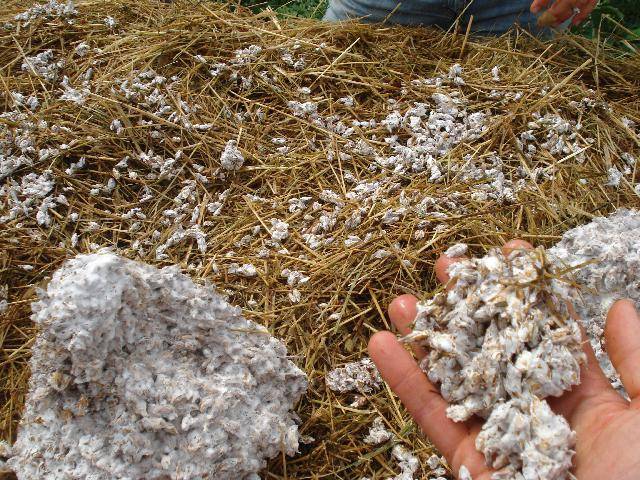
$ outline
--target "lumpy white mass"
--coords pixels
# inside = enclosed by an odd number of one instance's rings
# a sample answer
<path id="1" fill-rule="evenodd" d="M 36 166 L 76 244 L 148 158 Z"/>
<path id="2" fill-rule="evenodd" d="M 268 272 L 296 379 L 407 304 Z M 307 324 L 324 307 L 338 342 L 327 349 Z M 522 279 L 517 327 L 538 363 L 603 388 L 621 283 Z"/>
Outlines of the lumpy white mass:
<path id="1" fill-rule="evenodd" d="M 464 259 L 451 265 L 448 271 L 452 288 L 436 295 L 433 299 L 418 304 L 418 312 L 413 331 L 404 341 L 420 343 L 428 347 L 429 353 L 420 364 L 430 380 L 440 386 L 441 394 L 449 404 L 447 415 L 455 421 L 465 421 L 475 414 L 486 419 L 475 446 L 484 454 L 487 464 L 498 470 L 494 479 L 559 480 L 567 478 L 573 453 L 574 435 L 565 419 L 553 413 L 544 399 L 549 396 L 558 396 L 580 382 L 580 365 L 585 361 L 578 322 L 569 315 L 566 302 L 576 297 L 573 288 L 562 280 L 559 267 L 550 262 L 543 249 L 513 251 L 507 258 L 500 249 L 493 249 L 483 258 Z"/>
<path id="2" fill-rule="evenodd" d="M 604 372 L 610 379 L 614 387 L 624 394 L 624 390 L 617 373 L 611 363 L 604 345 L 604 330 L 607 312 L 616 300 L 628 298 L 640 307 L 640 211 L 633 209 L 619 209 L 608 217 L 596 217 L 592 222 L 572 229 L 566 232 L 558 243 L 547 252 L 557 262 L 572 269 L 571 273 L 580 289 L 580 294 L 573 303 L 578 316 L 582 320 L 594 351 Z"/>
<path id="3" fill-rule="evenodd" d="M 242 317 L 240 309 L 230 305 L 209 285 L 199 286 L 175 267 L 159 269 L 104 252 L 70 259 L 54 275 L 47 289 L 33 306 L 33 318 L 40 328 L 31 363 L 32 375 L 26 406 L 8 465 L 15 470 L 20 480 L 41 479 L 252 479 L 265 464 L 265 459 L 276 456 L 282 450 L 291 455 L 299 448 L 296 418 L 291 409 L 307 387 L 306 375 L 287 359 L 286 347 L 263 327 Z"/>

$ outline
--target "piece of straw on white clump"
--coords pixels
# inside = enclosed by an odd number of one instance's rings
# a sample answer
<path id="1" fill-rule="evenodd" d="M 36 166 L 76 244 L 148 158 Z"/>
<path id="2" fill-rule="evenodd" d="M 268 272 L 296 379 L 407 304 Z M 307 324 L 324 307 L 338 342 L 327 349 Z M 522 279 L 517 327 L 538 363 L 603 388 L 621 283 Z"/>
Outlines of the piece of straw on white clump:
<path id="1" fill-rule="evenodd" d="M 455 421 L 464 421 L 475 415 L 485 418 L 485 423 L 476 441 L 476 446 L 484 455 L 488 465 L 499 471 L 493 475 L 497 479 L 538 478 L 561 480 L 568 477 L 573 453 L 574 435 L 565 419 L 553 413 L 544 399 L 549 396 L 558 396 L 580 382 L 580 365 L 587 359 L 581 347 L 581 334 L 578 322 L 571 317 L 567 305 L 575 296 L 574 290 L 561 276 L 561 266 L 550 262 L 542 248 L 532 250 L 516 250 L 506 258 L 500 249 L 492 249 L 485 257 L 461 260 L 450 267 L 451 289 L 436 295 L 433 299 L 419 303 L 413 332 L 403 339 L 407 342 L 416 342 L 429 348 L 429 353 L 420 364 L 431 381 L 439 385 L 442 396 L 450 403 L 446 414 Z M 538 472 L 538 476 L 530 476 L 530 472 Z"/>
<path id="2" fill-rule="evenodd" d="M 34 347 L 31 363 L 32 376 L 26 406 L 8 464 L 21 480 L 50 479 L 79 479 L 110 480 L 118 478 L 145 479 L 254 479 L 269 459 L 284 451 L 291 455 L 298 450 L 298 432 L 292 407 L 306 389 L 306 375 L 288 360 L 286 348 L 263 327 L 244 318 L 239 308 L 230 305 L 209 285 L 199 286 L 175 267 L 159 269 L 106 253 L 74 257 L 56 272 L 39 302 L 33 304 L 33 318 L 41 330 Z"/>

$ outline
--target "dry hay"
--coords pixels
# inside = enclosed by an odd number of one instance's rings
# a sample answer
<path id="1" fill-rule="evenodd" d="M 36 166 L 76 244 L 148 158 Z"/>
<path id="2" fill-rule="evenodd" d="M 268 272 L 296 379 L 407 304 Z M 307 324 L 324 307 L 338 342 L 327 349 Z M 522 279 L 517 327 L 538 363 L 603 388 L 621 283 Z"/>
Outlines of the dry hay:
<path id="1" fill-rule="evenodd" d="M 0 102 L 5 113 L 14 110 L 13 92 L 38 96 L 41 105 L 26 117 L 34 119 L 32 165 L 24 164 L 2 181 L 0 217 L 10 211 L 9 184 L 50 169 L 56 206 L 35 217 L 43 198 L 0 227 L 0 287 L 8 285 L 8 308 L 1 317 L 2 355 L 2 426 L 4 438 L 13 439 L 27 387 L 29 348 L 36 333 L 29 319 L 34 292 L 66 258 L 104 246 L 116 247 L 123 255 L 158 265 L 178 263 L 196 279 L 207 279 L 229 294 L 230 300 L 285 341 L 294 360 L 310 376 L 310 389 L 299 407 L 302 434 L 315 438 L 294 458 L 276 458 L 270 463 L 264 478 L 384 478 L 398 472 L 389 443 L 374 448 L 362 442 L 374 417 L 382 414 L 405 445 L 418 452 L 423 464 L 418 474 L 429 475 L 426 459 L 433 451 L 387 388 L 370 395 L 367 404 L 352 408 L 353 395 L 331 393 L 323 382 L 326 371 L 365 356 L 367 340 L 374 331 L 389 327 L 384 308 L 395 294 L 432 292 L 435 287 L 433 261 L 450 244 L 465 239 L 477 253 L 515 236 L 548 246 L 567 229 L 622 206 L 637 207 L 635 164 L 629 167 L 617 186 L 607 185 L 613 166 L 623 173 L 629 162 L 622 153 L 638 156 L 640 140 L 629 119 L 640 124 L 640 58 L 623 58 L 581 38 L 568 37 L 544 44 L 521 32 L 480 42 L 463 34 L 358 25 L 327 25 L 308 20 L 282 20 L 267 12 L 257 15 L 207 2 L 114 1 L 80 2 L 75 22 L 69 25 L 60 19 L 39 20 L 18 28 L 13 16 L 30 5 L 22 1 L 9 3 L 1 17 L 0 28 Z M 395 108 L 404 114 L 416 101 L 434 104 L 431 93 L 459 91 L 469 112 L 487 111 L 487 130 L 477 139 L 466 139 L 435 161 L 443 176 L 435 182 L 432 170 L 392 172 L 393 168 L 370 168 L 376 154 L 388 158 L 387 129 L 378 123 Z M 581 129 L 568 153 L 553 153 L 540 146 L 528 159 L 517 142 L 535 111 L 581 122 Z M 125 98 L 119 84 L 150 68 L 167 78 L 171 88 L 162 87 L 171 108 L 183 113 L 169 117 Z M 287 101 L 306 101 L 299 88 L 307 86 L 322 118 L 335 113 L 344 121 L 378 119 L 377 126 L 356 126 L 351 139 L 364 139 L 374 151 L 354 149 L 337 125 L 294 116 Z M 483 184 L 493 195 L 503 187 L 492 183 L 497 172 L 485 164 L 477 179 L 465 175 L 467 163 L 491 159 L 491 151 L 500 156 L 507 186 L 522 181 L 512 198 L 476 195 Z M 66 63 L 51 82 L 20 69 L 25 58 L 49 49 Z M 217 61 L 229 64 L 237 50 L 254 44 L 263 50 L 236 70 L 252 84 L 232 80 L 228 70 L 214 78 L 209 72 Z M 167 259 L 158 260 L 156 251 L 180 225 L 197 225 L 206 237 L 206 252 L 190 237 L 166 248 Z M 243 168 L 220 175 L 220 154 L 229 140 L 236 140 L 245 160 Z M 62 74 L 79 91 L 88 67 L 94 72 L 82 106 L 62 98 Z M 375 200 L 347 198 L 347 192 L 362 182 L 382 182 Z M 332 241 L 313 249 L 302 235 L 324 222 Z M 301 271 L 310 281 L 297 286 L 301 300 L 290 299 L 293 289 L 281 275 L 284 268 Z M 24 120 L 7 114 L 0 119 L 1 142 L 9 139 Z M 280 247 L 271 243 L 272 219 L 287 221 L 289 236 Z M 229 274 L 230 264 L 252 263 L 258 269 L 255 278 Z M 446 79 L 450 67 L 459 61 L 466 84 L 458 87 Z M 312 197 L 305 209 L 289 211 L 289 198 Z M 184 153 L 163 177 L 157 170 L 180 149 Z M 362 222 L 349 231 L 344 222 L 362 207 Z M 440 87 L 416 80 L 437 75 L 447 80 Z M 84 58 L 73 52 L 82 40 L 92 47 Z M 192 180 L 193 190 L 176 202 L 185 180 Z M 215 213 L 219 193 L 229 190 L 220 212 Z M 402 142 L 411 136 L 406 125 L 395 132 Z M 345 95 L 356 98 L 353 107 L 336 101 Z M 500 65 L 500 83 L 492 80 L 491 67 Z M 151 151 L 163 158 L 159 163 L 142 155 Z M 86 168 L 68 169 L 83 156 Z M 107 15 L 118 21 L 114 29 L 104 24 Z M 287 151 L 271 140 L 286 137 Z M 110 127 L 115 118 L 121 120 L 123 131 Z M 349 235 L 359 236 L 357 243 L 344 245 Z M 41 148 L 58 149 L 39 159 Z M 187 122 L 213 125 L 189 129 Z M 194 104 L 200 107 L 196 113 L 183 111 Z M 127 155 L 128 167 L 115 167 Z M 55 197 L 65 194 L 68 205 Z M 265 246 L 269 257 L 258 254 Z"/>

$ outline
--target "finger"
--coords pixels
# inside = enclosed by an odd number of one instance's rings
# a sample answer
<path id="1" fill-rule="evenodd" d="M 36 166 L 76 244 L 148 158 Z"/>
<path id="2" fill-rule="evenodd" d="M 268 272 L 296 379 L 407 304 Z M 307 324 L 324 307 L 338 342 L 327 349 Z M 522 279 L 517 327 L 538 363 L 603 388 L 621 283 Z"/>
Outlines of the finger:
<path id="1" fill-rule="evenodd" d="M 537 18 L 537 27 L 548 27 L 557 25 L 557 20 L 554 14 L 550 10 L 546 10 Z"/>
<path id="2" fill-rule="evenodd" d="M 533 245 L 526 241 L 519 239 L 514 239 L 505 243 L 503 247 L 502 246 L 503 256 L 507 256 L 516 250 L 530 250 L 534 248 Z"/>
<path id="3" fill-rule="evenodd" d="M 580 407 L 588 406 L 588 400 L 592 398 L 601 397 L 604 395 L 612 395 L 610 398 L 619 397 L 617 393 L 613 390 L 609 381 L 602 371 L 598 361 L 582 327 L 581 326 L 582 338 L 582 347 L 587 359 L 586 364 L 582 366 L 580 373 L 580 384 L 574 387 L 560 397 L 552 398 L 547 398 L 554 411 L 562 415 L 570 421 L 570 423 L 579 422 L 580 417 L 585 411 Z"/>
<path id="4" fill-rule="evenodd" d="M 583 5 L 579 5 L 580 11 L 573 19 L 572 22 L 573 25 L 577 25 L 583 22 L 592 12 L 597 4 L 597 1 L 590 1 Z"/>
<path id="5" fill-rule="evenodd" d="M 555 25 L 559 25 L 571 17 L 574 13 L 574 8 L 576 5 L 576 0 L 558 0 L 549 8 L 548 13 L 555 17 Z"/>
<path id="6" fill-rule="evenodd" d="M 605 335 L 607 351 L 614 367 L 620 376 L 624 387 L 632 400 L 637 398 L 640 394 L 640 318 L 634 304 L 629 300 L 620 300 L 613 305 L 608 314 L 605 329 Z"/>
<path id="7" fill-rule="evenodd" d="M 370 340 L 368 348 L 370 356 L 379 370 L 382 376 L 389 386 L 398 396 L 408 411 L 425 434 L 448 459 L 452 459 L 455 451 L 468 434 L 467 427 L 463 424 L 454 422 L 446 417 L 447 404 L 440 394 L 437 388 L 431 383 L 412 357 L 402 346 L 391 332 L 384 331 L 376 333 Z"/>
<path id="8" fill-rule="evenodd" d="M 448 274 L 448 269 L 452 264 L 468 258 L 464 256 L 452 258 L 442 254 L 435 262 L 435 271 L 437 279 L 442 283 L 446 285 L 449 282 L 450 278 Z M 503 254 L 506 256 L 510 254 L 513 250 L 520 249 L 533 249 L 533 246 L 529 242 L 518 239 L 514 239 L 504 244 L 503 249 Z M 450 289 L 450 286 L 446 287 Z"/>
<path id="9" fill-rule="evenodd" d="M 407 294 L 398 297 L 393 300 L 389 306 L 388 311 L 390 319 L 401 335 L 406 335 L 411 333 L 413 323 L 417 314 L 417 300 L 415 296 Z M 420 360 L 426 355 L 426 351 L 424 347 L 418 345 L 412 344 L 412 348 L 416 357 Z"/>
<path id="10" fill-rule="evenodd" d="M 441 255 L 435 262 L 435 268 L 436 278 L 449 289 L 452 286 L 448 285 L 450 278 L 448 272 L 449 267 L 453 264 L 467 258 L 463 256 L 461 257 L 456 257 L 452 258 L 445 255 Z"/>
<path id="11" fill-rule="evenodd" d="M 531 12 L 535 14 L 540 12 L 543 8 L 546 8 L 549 4 L 551 0 L 534 0 L 531 5 L 530 10 Z"/>

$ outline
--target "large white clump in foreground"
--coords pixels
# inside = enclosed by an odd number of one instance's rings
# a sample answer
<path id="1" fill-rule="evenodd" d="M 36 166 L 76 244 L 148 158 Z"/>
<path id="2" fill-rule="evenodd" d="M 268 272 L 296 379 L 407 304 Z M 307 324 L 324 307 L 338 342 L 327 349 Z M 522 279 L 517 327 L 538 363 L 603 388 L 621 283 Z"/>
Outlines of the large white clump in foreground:
<path id="1" fill-rule="evenodd" d="M 58 270 L 32 310 L 41 331 L 33 348 L 32 375 L 28 397 L 12 456 L 7 463 L 21 479 L 190 479 L 255 479 L 266 460 L 283 450 L 292 455 L 298 449 L 298 432 L 292 407 L 306 389 L 306 375 L 287 359 L 286 347 L 261 326 L 243 318 L 239 308 L 231 306 L 209 286 L 196 285 L 176 267 L 159 269 L 106 253 L 77 256 Z"/>
<path id="2" fill-rule="evenodd" d="M 553 413 L 544 399 L 549 396 L 558 396 L 580 382 L 580 364 L 586 360 L 581 347 L 581 334 L 577 321 L 571 318 L 567 309 L 567 301 L 576 297 L 570 285 L 558 278 L 559 268 L 550 263 L 543 250 L 514 251 L 506 258 L 499 249 L 493 249 L 483 258 L 461 260 L 449 268 L 452 288 L 419 305 L 414 330 L 404 340 L 421 343 L 430 349 L 421 365 L 431 381 L 439 385 L 442 395 L 450 404 L 446 414 L 455 421 L 465 421 L 475 414 L 487 419 L 476 441 L 476 447 L 485 455 L 486 463 L 499 471 L 493 475 L 494 479 L 559 480 L 567 478 L 573 453 L 574 435 L 565 419 Z"/>

